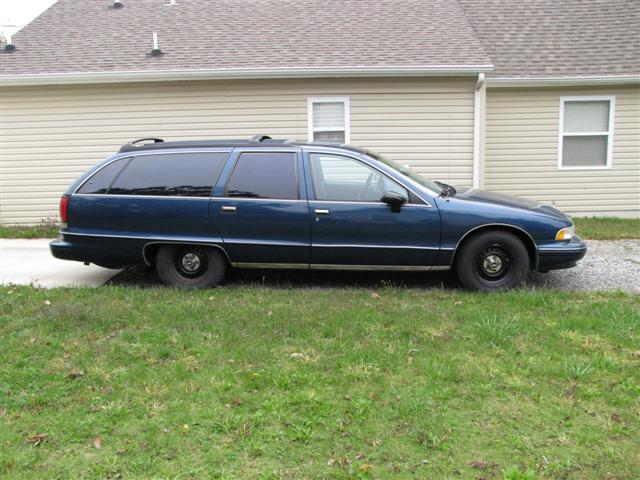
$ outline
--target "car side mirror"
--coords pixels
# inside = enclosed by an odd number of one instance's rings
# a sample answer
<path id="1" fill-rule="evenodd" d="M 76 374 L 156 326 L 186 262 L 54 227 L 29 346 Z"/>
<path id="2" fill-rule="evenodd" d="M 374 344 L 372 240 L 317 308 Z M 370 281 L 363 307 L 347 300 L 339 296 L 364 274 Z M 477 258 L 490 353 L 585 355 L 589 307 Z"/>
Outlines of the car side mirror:
<path id="1" fill-rule="evenodd" d="M 387 204 L 391 209 L 391 211 L 395 213 L 400 212 L 402 205 L 409 200 L 403 195 L 393 191 L 389 191 L 385 193 L 381 199 L 381 201 Z"/>

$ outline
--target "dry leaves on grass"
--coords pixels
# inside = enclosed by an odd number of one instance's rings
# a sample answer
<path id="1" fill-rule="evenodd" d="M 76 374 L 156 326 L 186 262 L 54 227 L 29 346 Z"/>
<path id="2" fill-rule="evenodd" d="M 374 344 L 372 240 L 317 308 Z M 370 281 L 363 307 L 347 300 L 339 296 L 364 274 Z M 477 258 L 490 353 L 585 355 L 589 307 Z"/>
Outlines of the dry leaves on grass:
<path id="1" fill-rule="evenodd" d="M 36 434 L 27 438 L 27 442 L 31 443 L 34 446 L 38 446 L 40 445 L 46 440 L 47 434 Z"/>
<path id="2" fill-rule="evenodd" d="M 84 376 L 84 372 L 82 371 L 79 371 L 75 372 L 71 372 L 65 376 L 67 377 L 65 378 L 72 380 L 78 379 Z"/>
<path id="3" fill-rule="evenodd" d="M 102 447 L 102 442 L 100 437 L 96 436 L 93 440 L 93 445 L 95 449 L 101 449 Z"/>

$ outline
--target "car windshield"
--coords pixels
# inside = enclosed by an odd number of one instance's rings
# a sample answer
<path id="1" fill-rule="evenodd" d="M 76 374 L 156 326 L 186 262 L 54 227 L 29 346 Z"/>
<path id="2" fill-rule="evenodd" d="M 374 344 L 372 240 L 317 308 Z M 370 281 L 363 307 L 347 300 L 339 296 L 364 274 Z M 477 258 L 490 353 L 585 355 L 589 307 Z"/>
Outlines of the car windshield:
<path id="1" fill-rule="evenodd" d="M 415 171 L 408 165 L 401 165 L 376 153 L 367 151 L 367 156 L 368 155 L 392 168 L 401 174 L 419 184 L 439 195 L 443 192 L 443 188 L 434 182 Z"/>

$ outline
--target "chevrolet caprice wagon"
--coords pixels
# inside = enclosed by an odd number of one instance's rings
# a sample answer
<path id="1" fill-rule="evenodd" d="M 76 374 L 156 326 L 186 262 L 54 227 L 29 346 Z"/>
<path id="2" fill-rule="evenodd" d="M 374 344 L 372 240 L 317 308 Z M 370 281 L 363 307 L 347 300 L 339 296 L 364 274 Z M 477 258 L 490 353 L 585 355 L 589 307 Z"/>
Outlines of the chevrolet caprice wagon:
<path id="1" fill-rule="evenodd" d="M 159 139 L 144 139 L 124 145 L 117 154 L 96 165 L 74 182 L 60 200 L 60 217 L 65 224 L 60 237 L 49 244 L 54 257 L 117 268 L 142 264 L 154 266 L 161 281 L 182 288 L 213 287 L 222 281 L 228 268 L 258 268 L 432 271 L 454 269 L 462 285 L 468 289 L 489 291 L 515 287 L 522 283 L 530 270 L 545 271 L 572 267 L 585 255 L 586 246 L 575 234 L 571 219 L 557 209 L 520 198 L 474 189 L 458 190 L 449 185 L 428 180 L 421 175 L 369 151 L 343 145 L 293 143 L 261 136 L 249 140 L 165 142 Z"/>

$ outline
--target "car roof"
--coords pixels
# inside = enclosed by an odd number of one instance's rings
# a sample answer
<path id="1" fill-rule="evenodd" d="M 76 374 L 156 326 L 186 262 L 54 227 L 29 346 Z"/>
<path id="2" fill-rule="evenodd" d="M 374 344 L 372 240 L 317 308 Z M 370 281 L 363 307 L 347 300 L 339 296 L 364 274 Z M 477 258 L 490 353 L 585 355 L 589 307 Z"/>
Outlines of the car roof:
<path id="1" fill-rule="evenodd" d="M 159 138 L 145 138 L 131 141 L 125 144 L 120 148 L 119 153 L 124 153 L 140 151 L 178 149 L 209 148 L 268 147 L 280 146 L 299 147 L 311 146 L 318 147 L 336 148 L 361 153 L 367 153 L 366 150 L 349 145 L 321 142 L 296 142 L 285 139 L 274 139 L 265 135 L 258 135 L 248 139 L 195 140 L 183 141 L 171 141 L 167 142 Z"/>

